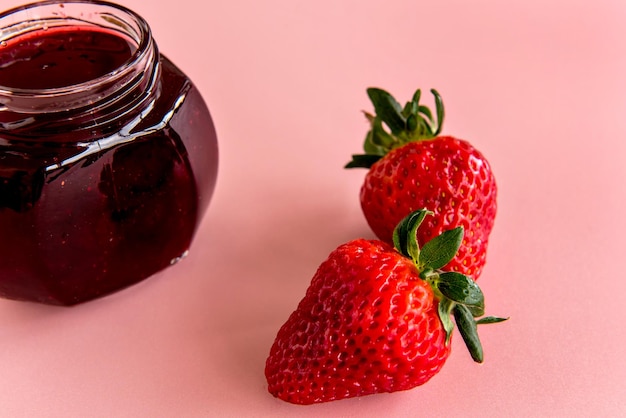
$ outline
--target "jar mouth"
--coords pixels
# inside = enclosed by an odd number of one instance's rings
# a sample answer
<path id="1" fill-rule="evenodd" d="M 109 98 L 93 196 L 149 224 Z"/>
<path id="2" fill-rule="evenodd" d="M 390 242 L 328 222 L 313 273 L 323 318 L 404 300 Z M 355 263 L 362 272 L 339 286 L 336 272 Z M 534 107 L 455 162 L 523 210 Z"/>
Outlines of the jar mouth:
<path id="1" fill-rule="evenodd" d="M 14 38 L 34 31 L 71 26 L 87 28 L 92 27 L 113 31 L 131 42 L 136 48 L 126 62 L 110 72 L 86 81 L 66 86 L 33 89 L 0 85 L 0 109 L 4 106 L 13 108 L 16 104 L 19 111 L 39 111 L 34 107 L 27 105 L 23 101 L 43 103 L 63 103 L 63 109 L 73 108 L 71 97 L 76 94 L 84 98 L 89 91 L 100 91 L 104 84 L 111 85 L 111 83 L 122 82 L 132 76 L 139 64 L 145 61 L 148 55 L 153 54 L 153 40 L 149 26 L 143 18 L 131 10 L 117 4 L 99 0 L 45 0 L 40 2 L 28 4 L 14 8 L 0 14 L 0 48 Z M 48 106 L 47 111 L 55 111 Z M 2 100 L 7 97 L 12 99 Z"/>

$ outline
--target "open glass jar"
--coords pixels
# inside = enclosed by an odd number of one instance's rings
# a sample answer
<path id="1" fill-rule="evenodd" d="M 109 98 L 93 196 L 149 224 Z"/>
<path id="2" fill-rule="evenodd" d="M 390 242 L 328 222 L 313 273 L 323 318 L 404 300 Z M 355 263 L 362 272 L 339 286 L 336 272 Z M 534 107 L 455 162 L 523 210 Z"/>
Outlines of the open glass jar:
<path id="1" fill-rule="evenodd" d="M 218 155 L 215 129 L 207 107 L 194 84 L 169 60 L 160 54 L 145 20 L 128 9 L 111 3 L 91 0 L 53 0 L 26 5 L 0 14 L 0 297 L 51 304 L 72 305 L 108 294 L 142 280 L 174 263 L 185 255 L 213 193 L 217 174 Z"/>

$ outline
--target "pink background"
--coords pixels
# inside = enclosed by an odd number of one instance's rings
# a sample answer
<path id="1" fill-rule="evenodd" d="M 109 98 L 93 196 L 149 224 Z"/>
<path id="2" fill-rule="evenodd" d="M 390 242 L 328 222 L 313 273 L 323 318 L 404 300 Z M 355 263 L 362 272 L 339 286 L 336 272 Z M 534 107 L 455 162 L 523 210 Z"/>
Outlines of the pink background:
<path id="1" fill-rule="evenodd" d="M 69 309 L 0 300 L 0 415 L 10 417 L 322 417 L 529 417 L 626 416 L 625 306 L 626 278 L 623 270 L 626 197 L 626 3 L 622 0 L 488 0 L 468 1 L 368 0 L 266 1 L 122 0 L 148 20 L 162 51 L 188 73 L 201 90 L 213 113 L 221 144 L 220 174 L 214 200 L 186 260 L 140 284 L 109 297 Z M 364 89 L 369 86 L 385 87 L 404 103 L 416 87 L 439 89 L 448 110 L 443 132 L 470 140 L 491 160 L 499 185 L 499 209 L 482 284 L 490 314 L 512 316 L 509 322 L 480 329 L 487 359 L 483 365 L 474 364 L 457 339 L 450 359 L 439 374 L 424 386 L 410 391 L 304 407 L 284 403 L 267 394 L 263 366 L 275 333 L 300 300 L 318 264 L 339 244 L 355 237 L 372 237 L 359 209 L 358 191 L 365 172 L 342 170 L 351 153 L 359 151 L 367 127 L 360 110 L 371 109 Z M 1 0 L 2 9 L 19 4 L 21 0 Z"/>

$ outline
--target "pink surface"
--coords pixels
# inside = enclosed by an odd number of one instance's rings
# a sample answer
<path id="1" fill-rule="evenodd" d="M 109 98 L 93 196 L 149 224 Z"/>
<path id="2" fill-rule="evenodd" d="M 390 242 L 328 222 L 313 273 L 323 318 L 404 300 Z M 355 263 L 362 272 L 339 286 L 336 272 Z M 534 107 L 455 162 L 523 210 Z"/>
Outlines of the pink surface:
<path id="1" fill-rule="evenodd" d="M 263 417 L 431 417 L 626 416 L 625 287 L 621 238 L 626 232 L 626 139 L 626 4 L 622 0 L 572 1 L 517 0 L 511 1 L 293 1 L 289 0 L 198 2 L 191 0 L 123 0 L 150 22 L 161 49 L 192 77 L 212 109 L 220 140 L 221 162 L 217 191 L 187 260 L 114 296 L 70 309 L 0 300 L 0 415 L 10 417 L 168 417 L 172 416 Z M 473 363 L 457 337 L 451 357 L 440 373 L 424 386 L 404 392 L 298 408 L 269 396 L 262 369 L 275 333 L 300 300 L 318 264 L 342 241 L 371 235 L 360 212 L 357 194 L 365 172 L 342 170 L 351 153 L 359 151 L 366 128 L 360 109 L 371 109 L 364 89 L 372 85 L 386 88 L 404 102 L 416 87 L 439 89 L 446 105 L 445 133 L 471 140 L 490 160 L 499 184 L 499 209 L 482 284 L 490 314 L 512 316 L 509 322 L 480 329 L 487 358 L 482 366 Z M 22 3 L 18 0 L 2 0 L 2 9 Z"/>

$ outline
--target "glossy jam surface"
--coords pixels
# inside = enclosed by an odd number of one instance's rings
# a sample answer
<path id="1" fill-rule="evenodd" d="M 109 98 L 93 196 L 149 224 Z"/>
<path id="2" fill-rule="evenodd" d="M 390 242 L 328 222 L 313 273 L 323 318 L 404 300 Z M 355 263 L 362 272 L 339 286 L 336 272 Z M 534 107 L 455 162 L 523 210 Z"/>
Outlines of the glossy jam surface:
<path id="1" fill-rule="evenodd" d="M 217 172 L 217 144 L 214 127 L 207 108 L 199 93 L 190 80 L 165 57 L 160 56 L 159 78 L 147 102 L 112 122 L 90 127 L 76 125 L 71 117 L 62 120 L 61 130 L 58 123 L 63 114 L 36 113 L 27 123 L 4 122 L 0 117 L 0 297 L 53 304 L 72 305 L 105 295 L 142 280 L 175 262 L 186 253 L 213 191 Z M 79 83 L 108 73 L 130 58 L 134 46 L 115 34 L 98 30 L 65 28 L 17 38 L 0 49 L 0 85 L 16 88 L 50 88 Z M 41 128 L 53 119 L 55 123 L 54 134 Z M 122 97 L 119 106 L 131 99 Z M 71 141 L 62 141 L 65 134 Z"/>
<path id="2" fill-rule="evenodd" d="M 0 49 L 0 86 L 22 89 L 47 89 L 71 86 L 96 79 L 114 71 L 130 60 L 133 53 L 137 48 L 124 38 L 109 31 L 76 27 L 58 27 L 47 29 L 6 42 Z"/>

